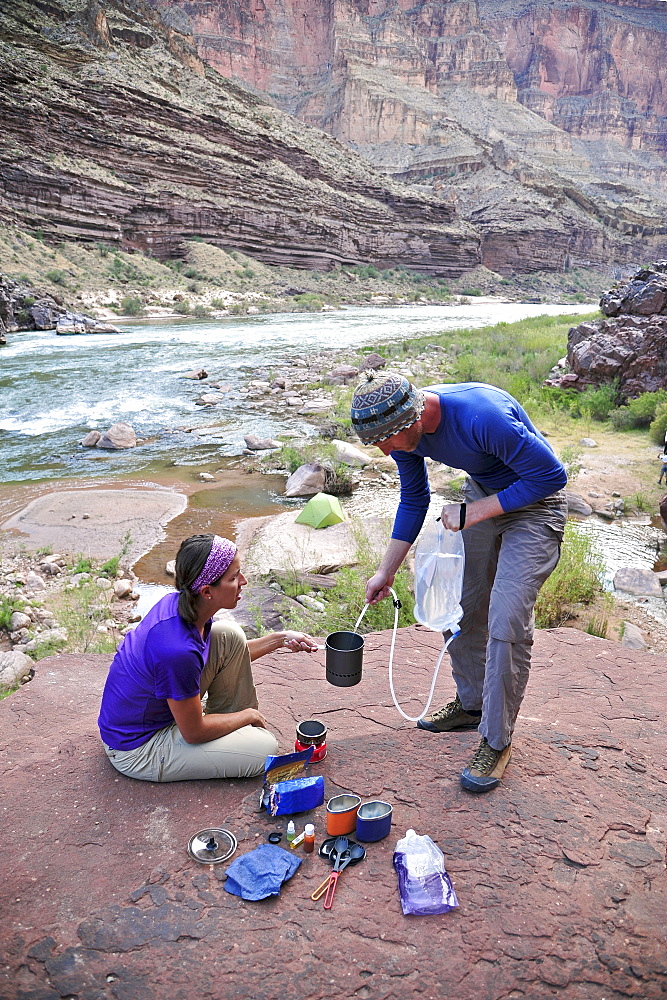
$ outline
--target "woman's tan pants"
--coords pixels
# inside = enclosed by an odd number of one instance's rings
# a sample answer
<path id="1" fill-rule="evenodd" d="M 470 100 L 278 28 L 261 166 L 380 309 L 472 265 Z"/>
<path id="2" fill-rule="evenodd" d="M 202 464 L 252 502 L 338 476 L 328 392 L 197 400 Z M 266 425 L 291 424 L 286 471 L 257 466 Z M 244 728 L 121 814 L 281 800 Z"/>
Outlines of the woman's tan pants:
<path id="1" fill-rule="evenodd" d="M 277 753 L 278 745 L 274 735 L 261 727 L 246 726 L 227 735 L 203 744 L 189 744 L 183 739 L 177 726 L 173 724 L 158 732 L 140 747 L 127 751 L 114 750 L 105 745 L 105 750 L 114 767 L 123 774 L 139 779 L 162 782 L 196 779 L 252 777 L 263 772 L 266 757 Z M 247 642 L 242 629 L 233 622 L 214 622 L 211 631 L 209 653 L 201 678 L 200 689 L 206 714 L 231 713 L 258 707 Z"/>

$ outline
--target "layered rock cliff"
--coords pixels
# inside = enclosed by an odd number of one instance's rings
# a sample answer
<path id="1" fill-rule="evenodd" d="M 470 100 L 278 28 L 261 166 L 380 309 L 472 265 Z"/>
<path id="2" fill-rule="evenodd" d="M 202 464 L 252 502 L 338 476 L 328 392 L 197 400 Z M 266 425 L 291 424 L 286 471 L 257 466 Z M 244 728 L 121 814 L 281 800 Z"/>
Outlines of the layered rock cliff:
<path id="1" fill-rule="evenodd" d="M 84 239 L 140 248 L 164 257 L 177 255 L 183 238 L 195 235 L 222 246 L 235 247 L 268 262 L 327 269 L 334 262 L 374 262 L 382 266 L 404 266 L 454 277 L 480 262 L 479 237 L 467 223 L 457 221 L 454 206 L 436 196 L 408 188 L 387 178 L 333 139 L 233 85 L 203 63 L 181 18 L 161 18 L 140 0 L 53 0 L 38 4 L 18 0 L 0 9 L 0 218 L 57 239 Z"/>
<path id="2" fill-rule="evenodd" d="M 667 254 L 667 183 L 664 156 L 667 151 L 667 68 L 663 56 L 667 39 L 667 6 L 656 0 L 556 0 L 549 4 L 527 0 L 223 0 L 149 0 L 168 19 L 188 19 L 201 58 L 224 74 L 269 97 L 277 106 L 341 139 L 393 178 L 434 190 L 482 231 L 484 264 L 502 272 L 565 268 L 579 264 L 632 264 L 639 258 Z"/>

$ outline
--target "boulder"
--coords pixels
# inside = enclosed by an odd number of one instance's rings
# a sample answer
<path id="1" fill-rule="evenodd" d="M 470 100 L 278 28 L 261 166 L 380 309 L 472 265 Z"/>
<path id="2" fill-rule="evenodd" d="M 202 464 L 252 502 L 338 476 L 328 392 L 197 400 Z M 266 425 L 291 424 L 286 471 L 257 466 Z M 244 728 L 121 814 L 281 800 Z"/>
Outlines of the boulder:
<path id="1" fill-rule="evenodd" d="M 249 585 L 243 589 L 239 603 L 235 609 L 218 611 L 214 616 L 215 620 L 231 620 L 239 624 L 248 638 L 258 637 L 263 631 L 280 631 L 289 626 L 289 611 L 296 610 L 302 618 L 304 613 L 302 606 L 286 595 L 269 587 Z"/>
<path id="2" fill-rule="evenodd" d="M 27 590 L 38 591 L 46 590 L 46 584 L 43 578 L 31 570 L 27 575 L 25 585 Z"/>
<path id="3" fill-rule="evenodd" d="M 261 439 L 254 435 L 250 434 L 244 436 L 244 440 L 247 448 L 252 451 L 269 450 L 279 448 L 281 447 L 281 443 L 276 440 L 267 438 Z"/>
<path id="4" fill-rule="evenodd" d="M 289 477 L 285 485 L 285 497 L 309 496 L 325 491 L 326 480 L 327 476 L 326 469 L 319 463 L 315 462 L 302 465 Z"/>
<path id="5" fill-rule="evenodd" d="M 659 581 L 653 571 L 634 567 L 623 567 L 618 570 L 614 577 L 614 588 L 638 596 L 662 596 L 662 589 Z"/>
<path id="6" fill-rule="evenodd" d="M 195 405 L 206 406 L 218 405 L 224 399 L 220 394 L 205 393 L 195 401 Z"/>
<path id="7" fill-rule="evenodd" d="M 347 442 L 335 438 L 331 441 L 335 451 L 335 457 L 337 461 L 352 467 L 363 467 L 372 461 L 364 452 Z"/>
<path id="8" fill-rule="evenodd" d="M 566 496 L 568 507 L 568 513 L 575 514 L 582 516 L 588 516 L 593 513 L 593 508 L 579 495 L 566 491 Z"/>
<path id="9" fill-rule="evenodd" d="M 109 450 L 122 450 L 135 447 L 137 442 L 135 431 L 130 425 L 124 422 L 119 422 L 114 424 L 99 437 L 96 447 Z"/>
<path id="10" fill-rule="evenodd" d="M 580 445 L 584 447 L 593 448 L 597 448 L 598 446 L 597 442 L 591 438 L 585 437 L 580 440 Z"/>
<path id="11" fill-rule="evenodd" d="M 125 579 L 119 579 L 114 582 L 113 587 L 114 595 L 119 599 L 127 598 L 131 595 L 133 588 L 132 581 Z"/>
<path id="12" fill-rule="evenodd" d="M 65 312 L 59 316 L 56 322 L 56 335 L 107 334 L 112 333 L 117 334 L 121 332 L 120 329 L 110 324 L 79 313 Z"/>
<path id="13" fill-rule="evenodd" d="M 32 623 L 30 616 L 20 611 L 16 611 L 12 613 L 10 621 L 10 631 L 15 632 L 22 628 L 29 628 Z"/>
<path id="14" fill-rule="evenodd" d="M 324 603 L 308 595 L 298 595 L 296 599 L 298 603 L 305 607 L 309 610 L 318 613 L 323 613 L 326 609 Z"/>
<path id="15" fill-rule="evenodd" d="M 96 446 L 100 440 L 101 434 L 98 430 L 91 430 L 83 438 L 80 443 L 83 447 L 91 448 Z"/>
<path id="16" fill-rule="evenodd" d="M 610 290 L 602 295 L 600 302 L 600 309 L 605 316 L 617 316 L 621 314 L 639 315 L 646 316 L 660 314 L 667 314 L 667 261 L 660 261 L 648 267 L 641 267 L 629 281 L 618 283 Z"/>
<path id="17" fill-rule="evenodd" d="M 176 570 L 175 569 L 175 560 L 171 560 L 166 563 L 165 569 L 165 573 L 170 576 L 175 577 Z"/>
<path id="18" fill-rule="evenodd" d="M 214 482 L 216 477 L 212 474 L 204 472 L 200 472 L 199 475 L 199 479 L 205 482 Z"/>
<path id="19" fill-rule="evenodd" d="M 359 539 L 356 534 L 361 531 L 374 551 L 382 552 L 390 536 L 392 520 L 369 516 L 362 522 L 343 521 L 323 529 L 315 529 L 311 526 L 295 523 L 300 511 L 288 511 L 275 516 L 246 519 L 237 526 L 237 541 L 244 573 L 254 580 L 281 577 L 300 579 L 303 574 L 330 574 L 344 566 L 355 566 L 358 561 Z"/>
<path id="20" fill-rule="evenodd" d="M 360 372 L 371 369 L 376 370 L 385 367 L 387 363 L 385 359 L 378 354 L 374 352 L 364 358 L 359 367 Z"/>
<path id="21" fill-rule="evenodd" d="M 193 380 L 202 380 L 208 378 L 208 373 L 204 369 L 190 371 L 181 377 Z"/>
<path id="22" fill-rule="evenodd" d="M 646 649 L 646 643 L 640 630 L 637 626 L 624 620 L 623 625 L 623 633 L 621 641 L 622 645 L 630 649 L 637 650 L 642 650 Z"/>
<path id="23" fill-rule="evenodd" d="M 45 298 L 37 301 L 31 306 L 27 310 L 33 321 L 35 329 L 40 330 L 48 330 L 55 329 L 59 316 L 63 314 L 63 309 L 56 304 L 52 299 Z"/>
<path id="24" fill-rule="evenodd" d="M 57 628 L 55 629 L 47 629 L 38 635 L 23 646 L 22 650 L 26 652 L 32 652 L 44 643 L 63 645 L 67 642 L 69 636 L 65 628 Z"/>
<path id="25" fill-rule="evenodd" d="M 332 383 L 345 385 L 359 377 L 359 368 L 346 364 L 337 364 L 331 371 L 329 375 L 329 379 Z"/>
<path id="26" fill-rule="evenodd" d="M 10 651 L 0 651 L 0 692 L 5 692 L 10 690 L 20 684 L 21 680 L 29 674 L 34 667 L 34 661 L 22 651 L 16 650 Z"/>

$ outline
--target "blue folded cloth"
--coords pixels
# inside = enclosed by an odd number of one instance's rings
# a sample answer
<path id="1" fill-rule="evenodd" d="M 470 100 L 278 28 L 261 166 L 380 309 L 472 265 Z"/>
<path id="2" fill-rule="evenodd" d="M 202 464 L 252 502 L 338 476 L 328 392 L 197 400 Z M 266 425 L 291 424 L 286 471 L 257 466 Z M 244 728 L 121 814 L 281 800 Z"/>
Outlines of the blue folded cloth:
<path id="1" fill-rule="evenodd" d="M 273 844 L 263 844 L 232 862 L 227 871 L 227 878 L 224 884 L 225 890 L 244 899 L 256 901 L 274 895 L 279 895 L 282 883 L 290 879 L 301 863 L 301 858 Z"/>

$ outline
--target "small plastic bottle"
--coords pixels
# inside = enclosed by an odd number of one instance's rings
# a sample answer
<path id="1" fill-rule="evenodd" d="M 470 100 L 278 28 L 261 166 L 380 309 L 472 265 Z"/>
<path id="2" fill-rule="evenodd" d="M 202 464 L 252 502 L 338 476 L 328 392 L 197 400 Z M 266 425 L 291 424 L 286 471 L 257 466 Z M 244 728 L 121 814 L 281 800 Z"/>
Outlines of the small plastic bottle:
<path id="1" fill-rule="evenodd" d="M 303 844 L 305 853 L 311 853 L 314 849 L 315 840 L 314 825 L 312 824 L 306 824 L 304 832 L 304 839 Z"/>
<path id="2" fill-rule="evenodd" d="M 286 836 L 287 844 L 291 844 L 295 837 L 295 825 L 293 820 L 289 820 L 287 825 Z"/>

